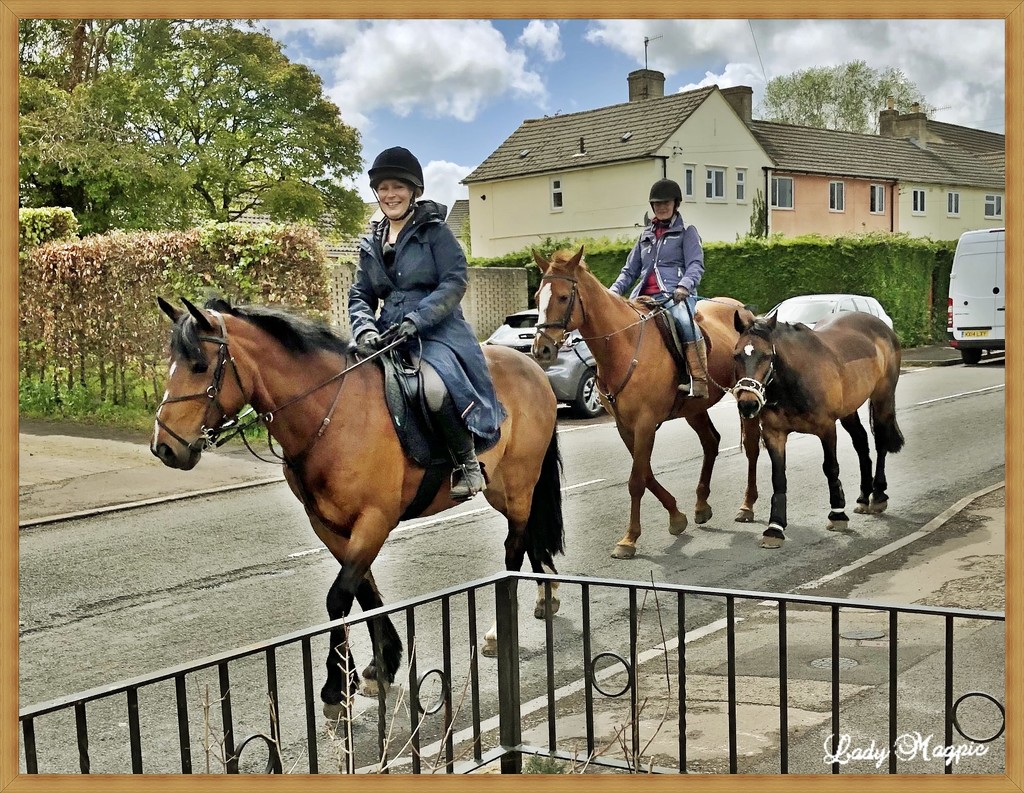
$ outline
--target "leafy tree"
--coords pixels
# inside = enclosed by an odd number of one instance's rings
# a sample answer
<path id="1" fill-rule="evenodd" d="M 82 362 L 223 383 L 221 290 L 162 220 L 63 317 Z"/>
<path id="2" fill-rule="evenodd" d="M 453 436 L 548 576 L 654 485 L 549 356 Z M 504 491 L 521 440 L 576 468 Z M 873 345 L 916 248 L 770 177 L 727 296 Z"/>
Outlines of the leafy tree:
<path id="1" fill-rule="evenodd" d="M 326 221 L 340 234 L 361 229 L 363 206 L 356 192 L 345 187 L 341 179 L 356 175 L 361 167 L 359 132 L 341 122 L 338 107 L 324 97 L 320 79 L 305 66 L 291 63 L 268 35 L 239 28 L 225 20 L 21 20 L 20 145 L 20 193 L 24 206 L 60 205 L 73 208 L 85 233 L 120 228 L 184 227 L 204 218 L 228 222 L 256 209 L 279 221 Z"/>
<path id="2" fill-rule="evenodd" d="M 759 111 L 760 118 L 769 121 L 862 133 L 877 132 L 879 111 L 885 108 L 887 97 L 893 97 L 898 108 L 908 109 L 914 102 L 921 104 L 923 111 L 928 109 L 917 86 L 899 69 L 889 68 L 881 71 L 870 67 L 863 61 L 855 61 L 832 67 L 815 67 L 774 78 L 768 81 Z"/>

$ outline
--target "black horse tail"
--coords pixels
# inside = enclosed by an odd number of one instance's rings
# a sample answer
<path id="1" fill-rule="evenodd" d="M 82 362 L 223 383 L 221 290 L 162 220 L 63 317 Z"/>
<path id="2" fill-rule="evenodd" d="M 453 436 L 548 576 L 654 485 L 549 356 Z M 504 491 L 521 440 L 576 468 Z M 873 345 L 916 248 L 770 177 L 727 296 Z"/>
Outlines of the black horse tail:
<path id="1" fill-rule="evenodd" d="M 897 423 L 894 409 L 887 411 L 888 417 L 884 420 L 877 420 L 875 406 L 871 405 L 869 414 L 873 433 L 875 438 L 876 450 L 884 450 L 888 453 L 898 453 L 904 447 L 905 439 Z"/>
<path id="2" fill-rule="evenodd" d="M 554 569 L 553 555 L 564 553 L 564 533 L 561 483 L 562 461 L 558 446 L 557 429 L 553 433 L 543 461 L 540 476 L 534 488 L 530 513 L 526 525 L 526 539 L 533 559 Z"/>

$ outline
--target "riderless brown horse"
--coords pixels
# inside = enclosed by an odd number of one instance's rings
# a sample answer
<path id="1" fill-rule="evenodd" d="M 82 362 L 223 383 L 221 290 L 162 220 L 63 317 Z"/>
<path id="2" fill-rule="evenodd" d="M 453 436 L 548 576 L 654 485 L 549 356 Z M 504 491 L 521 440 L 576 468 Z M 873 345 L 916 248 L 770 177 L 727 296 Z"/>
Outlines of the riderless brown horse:
<path id="1" fill-rule="evenodd" d="M 669 533 L 682 534 L 688 523 L 686 515 L 678 510 L 676 499 L 655 477 L 650 463 L 657 428 L 666 420 L 682 417 L 696 432 L 703 448 L 703 463 L 697 488 L 693 519 L 700 525 L 711 519 L 710 482 L 721 439 L 707 412 L 733 384 L 732 352 L 737 333 L 732 325 L 735 311 L 750 313 L 739 301 L 725 297 L 699 301 L 696 317 L 711 347 L 708 355 L 709 395 L 706 399 L 687 398 L 677 391 L 679 376 L 673 357 L 657 329 L 649 329 L 656 308 L 614 295 L 586 268 L 582 246 L 578 252 L 557 251 L 549 261 L 533 252 L 543 277 L 536 295 L 539 317 L 532 353 L 541 363 L 552 361 L 567 333 L 578 328 L 595 358 L 599 390 L 606 408 L 615 419 L 617 429 L 633 460 L 629 481 L 631 507 L 628 529 L 611 554 L 615 558 L 633 558 L 641 531 L 640 504 L 645 489 L 650 490 L 669 513 Z M 747 485 L 736 522 L 751 522 L 757 497 L 756 466 L 759 450 L 757 421 L 741 421 L 742 445 L 748 461 Z"/>
<path id="2" fill-rule="evenodd" d="M 173 321 L 167 391 L 159 407 L 151 449 L 168 467 L 190 470 L 220 434 L 233 428 L 241 408 L 250 404 L 282 450 L 285 478 L 304 507 L 314 531 L 342 566 L 326 598 L 331 620 L 348 615 L 355 597 L 364 611 L 383 605 L 370 569 L 387 537 L 412 503 L 426 472 L 404 453 L 386 404 L 382 371 L 372 360 L 356 358 L 350 339 L 328 327 L 273 308 L 233 307 L 219 298 L 208 301 L 204 312 L 185 300 L 185 312 L 160 299 L 158 304 Z M 484 349 L 497 396 L 508 412 L 497 443 L 479 456 L 489 478 L 485 499 L 509 520 L 504 559 L 508 570 L 520 570 L 526 554 L 535 572 L 554 572 L 553 556 L 563 551 L 559 453 L 556 433 L 557 403 L 545 376 L 535 360 L 508 348 L 493 346 Z M 359 682 L 343 627 L 331 631 L 326 681 L 320 694 L 329 718 L 339 715 L 346 692 L 341 660 L 348 660 L 348 692 L 354 692 Z M 378 680 L 392 682 L 401 660 L 402 643 L 391 621 L 385 618 L 371 634 L 375 659 L 364 671 L 364 693 L 375 694 Z M 430 515 L 454 506 L 445 477 L 420 515 Z M 544 603 L 544 586 L 539 586 L 535 616 L 558 610 L 557 596 Z M 492 625 L 483 651 L 493 653 L 496 636 Z"/>
<path id="3" fill-rule="evenodd" d="M 826 528 L 840 531 L 848 525 L 836 451 L 837 419 L 850 435 L 859 458 L 861 484 L 855 513 L 879 513 L 887 509 L 885 455 L 901 451 L 905 441 L 895 419 L 895 392 L 901 364 L 901 348 L 895 333 L 877 317 L 859 312 L 840 314 L 809 329 L 805 324 L 778 323 L 776 316 L 749 318 L 736 311 L 734 322 L 739 336 L 734 347 L 736 384 L 734 390 L 741 417 L 760 420 L 762 436 L 772 464 L 773 492 L 769 524 L 762 537 L 762 548 L 781 548 L 787 523 L 785 448 L 790 432 L 815 434 L 821 440 L 824 456 L 822 469 L 828 481 L 831 506 Z M 874 437 L 877 461 L 873 479 L 868 438 L 857 411 L 867 400 Z"/>

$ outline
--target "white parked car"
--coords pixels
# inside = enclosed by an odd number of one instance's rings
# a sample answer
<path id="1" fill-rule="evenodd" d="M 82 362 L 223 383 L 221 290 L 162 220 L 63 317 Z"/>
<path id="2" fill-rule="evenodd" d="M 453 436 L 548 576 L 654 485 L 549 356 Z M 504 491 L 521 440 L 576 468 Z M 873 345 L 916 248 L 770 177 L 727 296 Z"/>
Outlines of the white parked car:
<path id="1" fill-rule="evenodd" d="M 789 323 L 802 323 L 812 328 L 819 322 L 832 315 L 849 312 L 860 311 L 874 315 L 883 321 L 891 329 L 894 323 L 876 298 L 869 296 L 846 294 L 814 294 L 791 297 L 781 302 L 767 312 L 767 316 L 777 315 L 779 321 Z"/>

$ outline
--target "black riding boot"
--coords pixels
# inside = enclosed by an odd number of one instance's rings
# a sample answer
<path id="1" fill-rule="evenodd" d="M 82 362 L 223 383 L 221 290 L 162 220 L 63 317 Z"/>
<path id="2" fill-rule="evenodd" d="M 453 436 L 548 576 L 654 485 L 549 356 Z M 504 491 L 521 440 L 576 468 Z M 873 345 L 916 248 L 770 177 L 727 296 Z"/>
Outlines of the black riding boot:
<path id="1" fill-rule="evenodd" d="M 446 395 L 439 410 L 433 415 L 444 436 L 455 465 L 452 476 L 450 496 L 455 501 L 465 500 L 486 489 L 486 482 L 475 452 L 473 435 L 465 426 L 450 397 Z"/>

